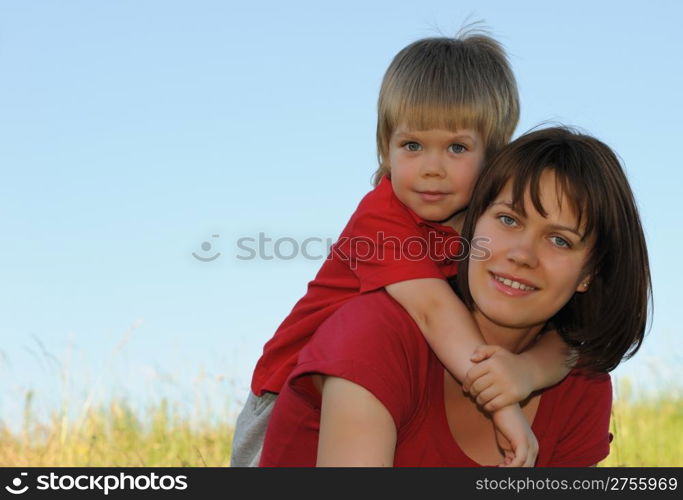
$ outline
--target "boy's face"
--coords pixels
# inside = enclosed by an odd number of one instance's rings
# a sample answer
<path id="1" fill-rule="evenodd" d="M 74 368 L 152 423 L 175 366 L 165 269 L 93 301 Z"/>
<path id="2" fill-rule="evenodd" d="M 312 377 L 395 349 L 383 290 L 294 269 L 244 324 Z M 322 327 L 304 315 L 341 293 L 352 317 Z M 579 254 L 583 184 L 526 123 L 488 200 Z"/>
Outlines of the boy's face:
<path id="1" fill-rule="evenodd" d="M 484 145 L 480 134 L 474 130 L 464 129 L 454 131 L 435 129 L 416 131 L 400 125 L 391 136 L 389 147 L 389 161 L 391 181 L 394 192 L 399 200 L 424 220 L 446 224 L 460 231 L 463 217 L 463 211 L 469 203 L 473 187 L 484 159 Z"/>

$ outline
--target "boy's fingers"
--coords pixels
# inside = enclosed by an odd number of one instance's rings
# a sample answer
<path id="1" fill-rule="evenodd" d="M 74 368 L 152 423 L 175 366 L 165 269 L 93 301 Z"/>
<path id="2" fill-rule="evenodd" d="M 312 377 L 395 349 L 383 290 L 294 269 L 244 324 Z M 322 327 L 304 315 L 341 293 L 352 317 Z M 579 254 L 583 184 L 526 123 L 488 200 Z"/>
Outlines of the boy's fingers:
<path id="1" fill-rule="evenodd" d="M 522 467 L 526 461 L 528 450 L 526 446 L 519 445 L 514 451 L 514 457 L 507 466 L 510 467 Z"/>
<path id="2" fill-rule="evenodd" d="M 491 356 L 498 350 L 498 346 L 492 346 L 483 344 L 476 347 L 470 358 L 471 361 L 480 361 L 487 358 Z"/>
<path id="3" fill-rule="evenodd" d="M 488 373 L 488 367 L 480 365 L 475 365 L 467 371 L 463 385 L 464 387 L 466 382 L 468 388 L 472 386 L 472 384 L 487 373 Z"/>
<path id="4" fill-rule="evenodd" d="M 484 355 L 484 353 L 482 350 L 483 345 L 478 345 L 472 352 L 470 356 L 470 360 L 474 361 L 476 359 L 483 359 Z"/>
<path id="5" fill-rule="evenodd" d="M 471 396 L 476 397 L 484 391 L 490 387 L 491 387 L 494 382 L 490 377 L 483 376 L 474 381 L 471 385 L 469 389 Z"/>
<path id="6" fill-rule="evenodd" d="M 468 378 L 473 381 L 488 371 L 487 367 L 480 364 L 478 364 L 473 366 L 467 371 L 466 376 Z"/>
<path id="7" fill-rule="evenodd" d="M 506 401 L 503 394 L 499 394 L 484 405 L 484 410 L 490 412 L 494 412 L 512 403 Z"/>
<path id="8" fill-rule="evenodd" d="M 494 399 L 498 395 L 495 386 L 490 386 L 483 390 L 477 395 L 476 399 L 478 406 L 483 406 Z"/>
<path id="9" fill-rule="evenodd" d="M 473 352 L 470 358 L 470 359 L 472 362 L 476 362 L 486 359 L 485 354 L 477 351 L 476 351 L 474 352 Z"/>

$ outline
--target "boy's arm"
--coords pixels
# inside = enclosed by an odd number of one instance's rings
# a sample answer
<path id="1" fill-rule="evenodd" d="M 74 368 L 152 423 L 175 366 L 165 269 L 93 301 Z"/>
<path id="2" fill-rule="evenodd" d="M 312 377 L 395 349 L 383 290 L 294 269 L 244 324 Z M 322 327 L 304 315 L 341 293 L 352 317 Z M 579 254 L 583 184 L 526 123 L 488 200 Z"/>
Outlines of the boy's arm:
<path id="1" fill-rule="evenodd" d="M 532 391 L 539 390 L 557 383 L 564 379 L 573 366 L 571 352 L 570 348 L 555 330 L 551 330 L 541 336 L 539 340 L 530 348 L 518 355 L 523 361 L 528 362 L 527 369 L 531 372 L 532 387 Z"/>
<path id="2" fill-rule="evenodd" d="M 505 456 L 505 460 L 501 465 L 507 467 L 533 467 L 537 457 L 539 447 L 537 439 L 533 432 L 529 423 L 518 404 L 512 404 L 494 412 L 492 416 L 498 439 L 498 433 L 502 434 L 503 440 L 498 440 L 499 445 L 503 451 Z"/>
<path id="3" fill-rule="evenodd" d="M 468 371 L 474 365 L 470 359 L 474 350 L 485 342 L 470 312 L 455 294 L 445 280 L 433 278 L 425 278 L 404 281 L 385 286 L 386 291 L 405 309 L 417 324 L 433 351 L 451 374 L 459 381 L 463 381 Z"/>
<path id="4" fill-rule="evenodd" d="M 477 403 L 487 411 L 494 411 L 527 398 L 531 392 L 553 385 L 563 379 L 571 369 L 572 352 L 556 331 L 550 331 L 545 334 L 529 349 L 519 354 L 513 354 L 501 347 L 484 345 L 477 347 L 471 359 L 477 363 L 467 374 L 463 382 L 463 389 L 476 399 Z"/>

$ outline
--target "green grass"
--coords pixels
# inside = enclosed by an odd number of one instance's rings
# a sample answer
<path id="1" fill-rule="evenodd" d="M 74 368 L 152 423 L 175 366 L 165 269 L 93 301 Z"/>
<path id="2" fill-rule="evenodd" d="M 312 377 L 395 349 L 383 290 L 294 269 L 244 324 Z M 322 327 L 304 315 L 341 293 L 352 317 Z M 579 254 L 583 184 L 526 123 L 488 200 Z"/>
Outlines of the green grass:
<path id="1" fill-rule="evenodd" d="M 0 466 L 199 466 L 226 466 L 229 462 L 232 433 L 232 417 L 215 415 L 192 421 L 177 408 L 163 400 L 141 412 L 136 412 L 124 401 L 113 401 L 105 406 L 87 408 L 79 419 L 67 418 L 64 410 L 55 413 L 43 423 L 31 414 L 32 395 L 29 391 L 26 398 L 24 420 L 21 430 L 13 432 L 0 423 Z M 680 392 L 673 391 L 667 396 L 633 398 L 626 386 L 613 406 L 612 430 L 614 437 L 610 455 L 600 466 L 683 466 L 683 397 Z"/>
<path id="2" fill-rule="evenodd" d="M 105 407 L 91 408 L 78 420 L 68 419 L 64 411 L 53 414 L 47 422 L 40 422 L 32 417 L 30 409 L 32 396 L 28 393 L 23 425 L 21 432 L 12 432 L 0 423 L 0 466 L 72 466 L 147 466 L 151 467 L 176 466 L 228 466 L 233 430 L 226 417 L 225 423 L 214 424 L 207 420 L 193 423 L 176 408 L 172 408 L 165 399 L 147 408 L 142 417 L 137 415 L 125 401 L 114 401 Z"/>
<path id="3" fill-rule="evenodd" d="M 683 394 L 680 389 L 672 389 L 665 395 L 634 395 L 627 380 L 617 385 L 618 398 L 613 402 L 611 428 L 614 438 L 612 442 L 610 455 L 599 466 L 635 467 L 683 466 Z"/>

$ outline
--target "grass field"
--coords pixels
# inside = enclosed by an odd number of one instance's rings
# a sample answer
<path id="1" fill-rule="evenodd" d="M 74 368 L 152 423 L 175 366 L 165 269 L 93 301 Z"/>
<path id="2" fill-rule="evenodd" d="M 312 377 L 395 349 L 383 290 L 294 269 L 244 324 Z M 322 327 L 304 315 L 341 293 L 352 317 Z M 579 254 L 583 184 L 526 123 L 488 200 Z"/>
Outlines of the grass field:
<path id="1" fill-rule="evenodd" d="M 176 408 L 164 400 L 138 415 L 123 401 L 114 401 L 104 407 L 92 408 L 84 412 L 81 418 L 67 419 L 64 411 L 53 414 L 47 421 L 41 422 L 31 412 L 32 394 L 28 393 L 26 399 L 23 425 L 21 430 L 13 432 L 0 423 L 0 466 L 216 466 L 226 466 L 229 461 L 232 430 L 229 417 L 222 418 L 218 415 L 208 415 L 200 422 L 192 422 Z M 622 398 L 617 399 L 613 407 L 612 430 L 614 437 L 610 455 L 600 466 L 683 466 L 683 397 L 679 391 L 664 397 L 633 397 L 625 390 Z"/>
<path id="2" fill-rule="evenodd" d="M 192 421 L 165 400 L 149 407 L 143 412 L 136 412 L 124 401 L 114 401 L 105 407 L 92 408 L 76 419 L 66 417 L 66 411 L 54 413 L 46 423 L 34 418 L 31 411 L 31 394 L 26 401 L 22 430 L 13 433 L 5 426 L 0 426 L 0 466 L 135 466 L 161 467 L 166 466 L 224 466 L 228 464 L 231 445 L 232 427 L 227 423 L 211 423 L 207 415 L 206 421 Z"/>
<path id="3" fill-rule="evenodd" d="M 644 467 L 683 466 L 683 392 L 678 388 L 673 388 L 665 395 L 652 396 L 634 395 L 627 381 L 620 381 L 615 385 L 617 393 L 612 409 L 611 430 L 614 436 L 610 454 L 600 465 L 605 466 Z"/>

